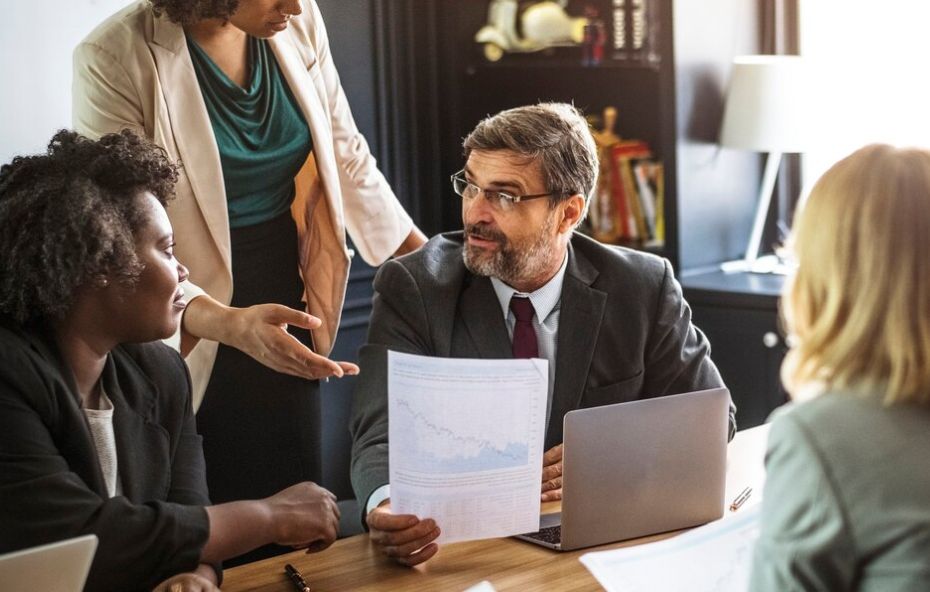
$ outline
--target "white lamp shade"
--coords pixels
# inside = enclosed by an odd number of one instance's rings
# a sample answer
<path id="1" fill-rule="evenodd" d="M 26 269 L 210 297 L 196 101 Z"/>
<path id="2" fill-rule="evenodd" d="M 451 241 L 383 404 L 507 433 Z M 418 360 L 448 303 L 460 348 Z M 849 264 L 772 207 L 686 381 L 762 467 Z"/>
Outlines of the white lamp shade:
<path id="1" fill-rule="evenodd" d="M 806 149 L 811 101 L 808 70 L 804 60 L 797 56 L 756 55 L 737 57 L 734 61 L 720 136 L 720 143 L 725 146 L 763 152 L 801 152 Z"/>

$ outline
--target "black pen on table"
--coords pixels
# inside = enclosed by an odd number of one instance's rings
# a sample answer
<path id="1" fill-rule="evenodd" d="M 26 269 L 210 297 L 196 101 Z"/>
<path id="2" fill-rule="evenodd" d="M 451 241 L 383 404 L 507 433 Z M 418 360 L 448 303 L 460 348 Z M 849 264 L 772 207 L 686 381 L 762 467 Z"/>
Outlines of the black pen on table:
<path id="1" fill-rule="evenodd" d="M 752 487 L 746 487 L 734 500 L 729 507 L 730 511 L 734 512 L 739 509 L 750 496 L 752 492 Z"/>
<path id="2" fill-rule="evenodd" d="M 294 567 L 290 564 L 285 564 L 285 571 L 288 576 L 294 585 L 295 589 L 299 592 L 311 592 L 311 588 L 304 579 L 301 573 Z"/>

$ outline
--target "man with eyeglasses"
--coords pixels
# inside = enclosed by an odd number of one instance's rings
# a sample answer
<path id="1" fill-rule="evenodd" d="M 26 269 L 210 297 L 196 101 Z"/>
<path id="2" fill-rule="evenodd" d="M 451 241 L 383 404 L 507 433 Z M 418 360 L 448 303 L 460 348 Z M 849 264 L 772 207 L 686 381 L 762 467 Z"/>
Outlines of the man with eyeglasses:
<path id="1" fill-rule="evenodd" d="M 668 261 L 647 253 L 604 245 L 574 231 L 586 213 L 598 172 L 597 150 L 586 121 L 571 104 L 547 103 L 508 110 L 483 120 L 464 141 L 466 162 L 463 170 L 452 176 L 453 189 L 462 198 L 463 231 L 436 235 L 417 252 L 386 263 L 377 274 L 368 345 L 363 347 L 350 427 L 353 435 L 352 482 L 373 541 L 388 556 L 407 566 L 424 562 L 436 553 L 440 525 L 428 520 L 389 512 L 386 349 L 433 356 L 471 358 L 543 357 L 550 361 L 548 416 L 541 497 L 543 501 L 561 500 L 562 418 L 569 410 L 718 387 L 724 385 L 710 357 L 708 340 L 690 321 L 690 312 Z M 735 432 L 735 410 L 731 405 L 730 436 Z"/>

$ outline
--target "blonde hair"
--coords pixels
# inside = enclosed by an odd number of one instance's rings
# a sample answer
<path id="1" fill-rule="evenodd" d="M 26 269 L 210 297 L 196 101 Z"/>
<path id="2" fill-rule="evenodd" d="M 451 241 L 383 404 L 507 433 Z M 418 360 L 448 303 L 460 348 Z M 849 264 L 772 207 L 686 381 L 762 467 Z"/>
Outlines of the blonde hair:
<path id="1" fill-rule="evenodd" d="M 787 283 L 783 300 L 784 321 L 795 342 L 782 367 L 782 379 L 794 396 L 814 382 L 838 390 L 867 390 L 882 393 L 885 405 L 906 402 L 930 404 L 930 152 L 875 144 L 864 147 L 834 165 L 816 183 L 805 206 L 796 215 L 791 246 L 798 260 L 797 274 Z"/>

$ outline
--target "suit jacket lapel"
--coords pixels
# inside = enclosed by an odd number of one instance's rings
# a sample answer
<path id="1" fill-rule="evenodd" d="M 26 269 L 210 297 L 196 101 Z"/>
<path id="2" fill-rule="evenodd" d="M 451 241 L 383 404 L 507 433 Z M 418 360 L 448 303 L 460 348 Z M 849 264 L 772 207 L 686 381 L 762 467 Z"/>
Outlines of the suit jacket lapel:
<path id="1" fill-rule="evenodd" d="M 70 468 L 84 480 L 88 487 L 101 496 L 105 496 L 107 492 L 106 486 L 88 423 L 81 407 L 81 401 L 72 372 L 63 359 L 50 332 L 45 328 L 25 333 L 30 345 L 46 360 L 56 368 L 67 390 L 66 400 L 61 402 L 64 407 L 63 411 L 74 419 L 70 424 L 83 431 L 83 437 L 68 439 L 72 443 L 77 442 L 80 449 L 76 454 L 69 454 L 71 464 Z"/>
<path id="2" fill-rule="evenodd" d="M 323 196 L 330 204 L 326 210 L 331 219 L 332 228 L 342 228 L 342 222 L 337 218 L 341 208 L 333 204 L 333 196 L 341 195 L 340 181 L 336 175 L 327 173 L 337 171 L 336 159 L 329 111 L 322 102 L 316 88 L 317 83 L 309 73 L 315 66 L 318 71 L 317 58 L 310 43 L 295 43 L 290 35 L 295 34 L 292 27 L 286 31 L 270 38 L 268 42 L 291 91 L 297 102 L 309 127 L 313 141 L 312 157 L 316 160 L 316 170 L 324 189 Z"/>
<path id="3" fill-rule="evenodd" d="M 290 30 L 281 34 L 271 37 L 268 42 L 276 58 L 278 65 L 311 130 L 314 142 L 314 151 L 318 151 L 318 143 L 326 155 L 332 155 L 332 137 L 328 132 L 331 128 L 327 120 L 327 114 L 321 101 L 312 84 L 308 71 L 316 64 L 316 55 L 311 53 L 302 57 L 290 37 Z M 310 51 L 310 46 L 306 43 L 305 48 Z"/>
<path id="4" fill-rule="evenodd" d="M 167 460 L 169 454 L 167 434 L 150 420 L 157 398 L 157 389 L 128 356 L 115 349 L 108 358 L 103 378 L 106 391 L 114 406 L 114 427 L 117 450 L 118 472 L 124 495 L 133 502 L 140 503 L 154 495 L 161 495 L 167 492 L 170 475 L 153 473 L 149 468 L 170 466 Z M 164 459 L 154 458 L 160 451 L 165 455 Z"/>
<path id="5" fill-rule="evenodd" d="M 481 358 L 492 359 L 505 359 L 513 357 L 510 339 L 498 300 L 490 281 L 487 277 L 471 276 L 465 279 L 468 284 L 463 291 L 460 302 L 463 323 L 476 351 Z"/>
<path id="6" fill-rule="evenodd" d="M 218 149 L 212 127 L 188 50 L 183 29 L 163 16 L 154 19 L 154 36 L 150 46 L 156 62 L 161 87 L 170 118 L 171 133 L 196 200 L 211 235 L 227 267 L 231 268 L 229 225 L 225 189 Z"/>
<path id="7" fill-rule="evenodd" d="M 606 293 L 591 287 L 598 274 L 597 270 L 582 254 L 575 251 L 569 245 L 569 259 L 562 290 L 556 360 L 556 369 L 552 405 L 546 439 L 547 449 L 563 441 L 563 417 L 565 413 L 577 408 L 582 397 L 598 336 L 606 302 Z"/>

